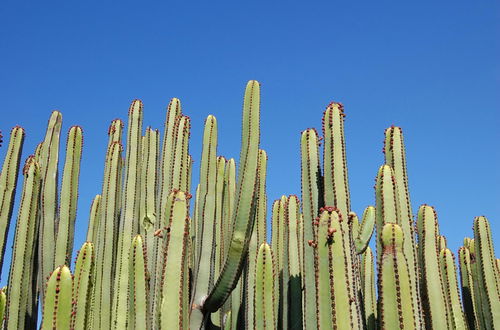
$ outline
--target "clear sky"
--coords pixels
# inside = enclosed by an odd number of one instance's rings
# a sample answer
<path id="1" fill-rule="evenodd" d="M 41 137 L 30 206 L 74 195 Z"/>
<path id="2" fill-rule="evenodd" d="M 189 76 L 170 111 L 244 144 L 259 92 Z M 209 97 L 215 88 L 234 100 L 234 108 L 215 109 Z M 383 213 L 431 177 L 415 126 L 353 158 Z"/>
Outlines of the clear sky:
<path id="1" fill-rule="evenodd" d="M 262 83 L 261 145 L 269 154 L 267 189 L 269 204 L 283 194 L 300 194 L 300 132 L 307 127 L 320 128 L 323 109 L 332 100 L 344 103 L 347 116 L 345 125 L 352 209 L 360 214 L 364 207 L 374 203 L 374 177 L 383 160 L 382 147 L 384 129 L 393 124 L 403 127 L 406 143 L 411 200 L 415 212 L 421 203 L 436 206 L 442 231 L 455 254 L 464 236 L 471 236 L 473 216 L 486 215 L 491 222 L 498 255 L 500 247 L 500 144 L 500 3 L 496 1 L 375 1 L 352 4 L 330 1 L 301 4 L 271 1 L 215 1 L 186 4 L 179 1 L 164 1 L 162 5 L 128 1 L 84 3 L 54 1 L 32 4 L 28 1 L 3 1 L 0 5 L 0 93 L 2 100 L 0 127 L 5 136 L 16 123 L 27 131 L 23 160 L 43 137 L 51 110 L 58 109 L 63 113 L 63 132 L 76 123 L 84 128 L 84 146 L 74 250 L 80 248 L 85 236 L 91 198 L 101 191 L 107 127 L 116 116 L 125 120 L 130 102 L 137 97 L 144 102 L 144 125 L 162 129 L 167 105 L 171 97 L 181 98 L 184 113 L 192 117 L 191 153 L 196 161 L 193 182 L 198 180 L 203 122 L 208 114 L 216 115 L 219 126 L 219 153 L 228 157 L 239 157 L 242 96 L 247 79 L 256 79 Z M 0 285 L 6 283 L 9 261 L 7 256 Z M 12 225 L 6 254 L 10 256 L 14 226 Z M 0 156 L 3 162 L 8 138 L 6 138 Z M 61 147 L 65 145 L 65 132 Z"/>

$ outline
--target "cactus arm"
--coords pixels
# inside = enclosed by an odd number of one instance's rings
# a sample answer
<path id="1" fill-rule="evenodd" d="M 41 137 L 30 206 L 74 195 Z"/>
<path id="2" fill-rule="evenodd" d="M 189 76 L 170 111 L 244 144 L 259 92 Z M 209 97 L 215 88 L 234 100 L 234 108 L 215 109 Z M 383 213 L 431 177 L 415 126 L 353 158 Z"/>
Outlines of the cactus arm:
<path id="1" fill-rule="evenodd" d="M 474 233 L 475 255 L 477 267 L 478 281 L 481 296 L 481 303 L 484 321 L 484 325 L 488 328 L 496 329 L 500 327 L 500 274 L 496 265 L 495 254 L 491 237 L 491 232 L 488 220 L 484 216 L 474 218 Z"/>
<path id="2" fill-rule="evenodd" d="M 302 211 L 304 218 L 303 222 L 304 226 L 303 236 L 301 239 L 303 243 L 314 239 L 315 231 L 315 226 L 313 226 L 313 220 L 317 217 L 321 194 L 320 188 L 322 179 L 319 161 L 319 148 L 318 133 L 313 129 L 308 129 L 302 132 L 301 139 L 301 165 L 302 197 Z M 310 271 L 314 266 L 315 250 L 303 244 L 304 267 L 303 276 L 303 285 L 304 289 L 303 294 L 304 328 L 309 329 L 313 329 L 317 327 L 316 314 L 316 290 L 314 273 Z"/>
<path id="3" fill-rule="evenodd" d="M 62 116 L 60 112 L 54 111 L 51 115 L 48 125 L 45 138 L 40 153 L 40 165 L 42 178 L 41 197 L 40 205 L 41 219 L 39 234 L 39 246 L 38 250 L 39 254 L 39 281 L 45 284 L 45 278 L 50 275 L 55 267 L 54 262 L 54 243 L 56 240 L 56 230 L 55 226 L 57 219 L 57 181 L 58 173 L 57 169 L 58 165 L 60 132 L 62 123 Z M 41 298 L 43 302 L 43 290 L 41 290 Z"/>
<path id="4" fill-rule="evenodd" d="M 398 223 L 402 228 L 404 235 L 404 244 L 403 248 L 405 257 L 408 263 L 412 291 L 411 293 L 414 306 L 415 306 L 416 327 L 420 329 L 423 325 L 423 316 L 420 298 L 419 281 L 419 270 L 416 256 L 417 254 L 412 212 L 410 199 L 408 179 L 406 164 L 406 156 L 402 128 L 393 126 L 385 130 L 384 151 L 385 159 L 385 163 L 393 169 L 396 183 L 397 181 L 396 193 L 398 194 L 399 208 L 399 216 Z"/>
<path id="5" fill-rule="evenodd" d="M 418 247 L 422 280 L 422 300 L 424 311 L 426 326 L 436 329 L 444 329 L 448 327 L 448 316 L 447 312 L 441 273 L 439 265 L 438 250 L 438 239 L 439 231 L 437 223 L 437 216 L 435 211 L 431 206 L 424 205 L 419 208 L 417 222 L 417 226 L 419 239 L 419 243 Z"/>
<path id="6" fill-rule="evenodd" d="M 255 305 L 254 300 L 255 296 L 256 274 L 256 263 L 257 257 L 261 244 L 266 242 L 266 209 L 267 205 L 266 188 L 267 157 L 267 153 L 263 150 L 259 150 L 259 163 L 257 199 L 257 209 L 254 227 L 250 241 L 245 278 L 245 292 L 244 296 L 245 300 L 245 325 L 247 328 L 252 326 L 254 323 Z"/>
<path id="7" fill-rule="evenodd" d="M 256 266 L 255 300 L 255 314 L 254 318 L 253 329 L 276 329 L 277 324 L 274 305 L 275 304 L 274 271 L 273 255 L 270 246 L 264 242 L 260 247 L 257 255 Z"/>
<path id="8" fill-rule="evenodd" d="M 97 239 L 97 235 L 99 228 L 100 213 L 100 209 L 101 195 L 97 194 L 93 199 L 91 204 L 89 220 L 86 238 L 86 241 L 95 243 Z"/>
<path id="9" fill-rule="evenodd" d="M 164 268 L 162 272 L 162 287 L 160 299 L 161 303 L 160 318 L 160 329 L 184 329 L 186 324 L 184 323 L 188 318 L 188 301 L 189 297 L 185 295 L 189 279 L 186 271 L 186 267 L 188 260 L 188 253 L 187 249 L 189 236 L 188 231 L 189 225 L 187 217 L 187 202 L 185 193 L 178 191 L 172 193 L 169 199 L 172 205 L 170 214 L 167 235 L 163 252 L 164 258 Z"/>
<path id="10" fill-rule="evenodd" d="M 129 109 L 129 117 L 127 137 L 126 157 L 124 171 L 124 182 L 123 193 L 121 198 L 122 206 L 120 224 L 120 230 L 118 236 L 117 261 L 115 285 L 113 302 L 112 325 L 113 329 L 122 329 L 126 328 L 127 322 L 127 318 L 122 316 L 127 314 L 128 310 L 129 263 L 131 246 L 133 235 L 138 233 L 138 223 L 140 198 L 141 150 L 143 106 L 141 100 L 134 100 Z"/>
<path id="11" fill-rule="evenodd" d="M 113 142 L 109 147 L 107 152 L 103 186 L 100 207 L 100 213 L 99 228 L 96 237 L 95 247 L 98 252 L 96 255 L 95 274 L 94 297 L 94 309 L 101 313 L 95 313 L 93 329 L 110 329 L 112 296 L 112 285 L 115 275 L 116 255 L 115 257 L 116 245 L 116 224 L 119 218 L 119 202 L 120 184 L 122 169 L 122 164 L 121 160 L 122 154 L 122 145 L 118 142 Z"/>
<path id="12" fill-rule="evenodd" d="M 62 181 L 58 224 L 57 229 L 57 234 L 55 250 L 55 265 L 70 264 L 73 250 L 74 232 L 74 225 L 76 218 L 78 195 L 78 188 L 83 141 L 82 129 L 78 126 L 74 126 L 69 129 L 66 150 L 66 156 Z"/>
<path id="13" fill-rule="evenodd" d="M 368 246 L 370 240 L 374 230 L 376 217 L 375 216 L 376 212 L 374 206 L 368 206 L 363 213 L 361 226 L 360 226 L 358 231 L 353 231 L 353 235 L 355 235 L 354 242 L 355 248 L 357 254 L 361 254 L 365 251 Z"/>
<path id="14" fill-rule="evenodd" d="M 8 289 L 9 295 L 7 299 L 6 316 L 5 324 L 7 329 L 24 329 L 24 323 L 27 311 L 29 288 L 31 285 L 31 280 L 35 280 L 36 275 L 30 273 L 32 260 L 34 256 L 35 246 L 34 246 L 37 224 L 38 201 L 39 197 L 41 175 L 39 166 L 32 155 L 26 161 L 23 170 L 24 180 L 20 206 L 19 208 L 13 247 L 12 259 L 10 267 L 9 281 Z"/>
<path id="15" fill-rule="evenodd" d="M 211 257 L 214 249 L 214 226 L 215 218 L 217 162 L 216 154 L 217 144 L 217 122 L 214 116 L 210 115 L 205 122 L 200 177 L 200 187 L 198 205 L 198 224 L 196 241 L 197 255 L 197 260 L 195 261 L 194 280 L 194 290 L 192 298 L 192 304 L 196 305 L 194 316 L 200 311 L 206 297 L 213 285 L 214 277 L 214 263 Z M 198 327 L 198 323 L 191 320 L 191 326 Z"/>
<path id="16" fill-rule="evenodd" d="M 468 247 L 463 246 L 458 249 L 459 259 L 461 286 L 463 307 L 464 313 L 470 330 L 477 327 L 476 320 L 476 307 L 474 299 L 474 289 L 472 273 L 471 266 L 470 253 Z"/>
<path id="17" fill-rule="evenodd" d="M 251 81 L 247 84 L 243 109 L 243 127 L 242 142 L 239 177 L 236 190 L 235 209 L 233 219 L 234 229 L 230 243 L 227 257 L 222 272 L 215 285 L 204 304 L 203 309 L 208 312 L 212 312 L 220 307 L 228 297 L 235 286 L 241 273 L 243 262 L 247 254 L 248 250 L 249 241 L 253 227 L 255 207 L 255 191 L 257 175 L 257 167 L 260 137 L 259 123 L 260 121 L 260 89 L 258 81 Z"/>
<path id="18" fill-rule="evenodd" d="M 461 301 L 458 288 L 455 259 L 453 253 L 447 247 L 440 250 L 440 262 L 441 272 L 443 276 L 443 283 L 445 287 L 445 292 L 449 315 L 450 313 L 449 322 L 450 329 L 468 329 L 465 320 L 464 314 L 461 305 Z"/>
<path id="19" fill-rule="evenodd" d="M 283 285 L 287 285 L 288 297 L 288 315 L 283 316 L 288 318 L 288 329 L 302 329 L 303 325 L 302 306 L 302 267 L 300 262 L 299 245 L 299 232 L 300 212 L 299 214 L 300 203 L 298 197 L 292 194 L 288 199 L 286 205 L 286 221 L 288 229 L 287 232 L 288 234 L 286 250 L 288 251 L 288 261 L 286 266 L 288 269 L 288 282 Z"/>
<path id="20" fill-rule="evenodd" d="M 317 311 L 317 328 L 321 330 L 331 329 L 333 328 L 332 315 L 333 311 L 332 310 L 333 304 L 331 295 L 331 291 L 333 287 L 332 278 L 330 275 L 330 270 L 331 256 L 328 241 L 328 230 L 331 224 L 331 219 L 327 212 L 323 211 L 319 217 L 316 233 L 315 241 L 309 241 L 309 248 L 317 249 L 315 256 L 316 291 Z"/>
<path id="21" fill-rule="evenodd" d="M 72 300 L 72 276 L 68 266 L 61 266 L 56 268 L 48 280 L 46 289 L 41 330 L 58 329 L 69 329 L 70 327 Z"/>
<path id="22" fill-rule="evenodd" d="M 146 249 L 141 235 L 136 235 L 132 240 L 130 256 L 130 263 L 129 272 L 130 270 L 129 291 L 130 296 L 129 303 L 129 319 L 128 324 L 131 329 L 150 329 L 150 317 L 148 313 L 149 307 L 147 277 L 147 258 Z"/>
<path id="23" fill-rule="evenodd" d="M 363 303 L 364 317 L 365 318 L 364 323 L 367 329 L 368 330 L 375 330 L 377 325 L 376 321 L 377 319 L 377 312 L 376 303 L 377 303 L 375 291 L 374 270 L 374 259 L 372 251 L 370 247 L 368 246 L 362 256 L 361 269 L 361 286 Z"/>
<path id="24" fill-rule="evenodd" d="M 24 129 L 18 126 L 16 126 L 11 130 L 8 148 L 0 175 L 0 270 L 3 265 L 3 259 L 5 251 L 5 245 L 12 215 L 13 208 L 20 163 L 25 134 Z"/>
<path id="25" fill-rule="evenodd" d="M 383 252 L 379 269 L 379 295 L 380 293 L 379 308 L 380 312 L 379 319 L 381 329 L 416 329 L 412 300 L 411 293 L 411 287 L 406 260 L 403 253 L 403 244 L 404 238 L 402 229 L 399 225 L 392 223 L 386 223 L 383 227 L 381 237 Z"/>
<path id="26" fill-rule="evenodd" d="M 90 328 L 89 319 L 91 310 L 92 288 L 93 283 L 92 283 L 94 268 L 94 255 L 95 255 L 93 242 L 86 242 L 79 251 L 77 257 L 73 281 L 73 302 L 74 302 L 71 315 L 71 329 L 82 330 Z"/>

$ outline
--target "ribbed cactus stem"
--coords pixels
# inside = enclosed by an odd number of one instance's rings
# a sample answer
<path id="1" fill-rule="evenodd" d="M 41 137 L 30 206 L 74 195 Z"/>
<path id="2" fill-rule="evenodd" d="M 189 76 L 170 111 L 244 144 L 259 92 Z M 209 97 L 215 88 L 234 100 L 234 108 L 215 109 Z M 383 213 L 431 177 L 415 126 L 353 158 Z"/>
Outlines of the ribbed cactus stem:
<path id="1" fill-rule="evenodd" d="M 56 268 L 48 280 L 45 295 L 43 314 L 43 318 L 41 326 L 41 330 L 58 329 L 69 329 L 70 325 L 72 309 L 72 276 L 68 266 L 61 266 Z"/>
<path id="2" fill-rule="evenodd" d="M 258 167 L 259 171 L 258 176 L 257 199 L 257 206 L 256 217 L 250 241 L 247 261 L 247 265 L 245 273 L 245 291 L 244 298 L 246 299 L 245 304 L 245 326 L 248 328 L 254 324 L 255 308 L 255 304 L 256 266 L 257 255 L 262 244 L 266 242 L 266 219 L 267 207 L 266 184 L 267 160 L 267 153 L 263 150 L 259 150 L 259 163 Z"/>
<path id="3" fill-rule="evenodd" d="M 141 192 L 140 196 L 141 200 L 140 206 L 139 225 L 139 232 L 148 251 L 148 265 L 153 262 L 153 254 L 154 238 L 153 233 L 157 220 L 156 216 L 157 182 L 158 177 L 159 141 L 159 131 L 148 127 L 142 139 L 142 155 Z"/>
<path id="4" fill-rule="evenodd" d="M 78 197 L 78 188 L 83 142 L 83 135 L 82 128 L 78 126 L 74 126 L 69 129 L 66 150 L 66 156 L 62 181 L 58 225 L 55 252 L 55 265 L 70 264 L 73 251 L 74 232 L 74 228 L 76 217 Z"/>
<path id="5" fill-rule="evenodd" d="M 138 330 L 151 328 L 150 324 L 151 320 L 149 312 L 148 274 L 147 265 L 147 257 L 146 248 L 143 242 L 141 235 L 136 235 L 132 241 L 130 256 L 129 277 L 129 298 L 128 329 L 134 329 Z"/>
<path id="6" fill-rule="evenodd" d="M 421 273 L 421 293 L 426 326 L 433 329 L 444 329 L 448 327 L 448 317 L 444 290 L 439 262 L 438 239 L 439 232 L 436 211 L 431 207 L 423 204 L 419 209 L 417 221 L 417 227 L 419 240 L 418 245 L 418 250 Z"/>
<path id="7" fill-rule="evenodd" d="M 455 259 L 453 253 L 447 247 L 440 250 L 440 261 L 441 273 L 443 277 L 443 282 L 449 317 L 448 319 L 449 325 L 449 329 L 466 329 L 468 328 L 466 324 L 464 315 L 461 304 L 460 296 L 458 290 L 458 286 Z"/>
<path id="8" fill-rule="evenodd" d="M 413 304 L 415 308 L 415 319 L 417 328 L 423 327 L 423 317 L 420 298 L 419 283 L 419 269 L 417 263 L 417 253 L 415 241 L 415 236 L 409 190 L 408 178 L 406 164 L 406 155 L 402 130 L 400 127 L 392 126 L 385 130 L 384 150 L 385 158 L 385 163 L 393 169 L 396 182 L 397 182 L 396 192 L 398 196 L 400 217 L 397 221 L 403 231 L 404 235 L 403 251 L 408 264 L 408 268 L 411 284 L 412 291 L 411 293 Z"/>
<path id="9" fill-rule="evenodd" d="M 89 221 L 88 226 L 86 238 L 86 241 L 93 242 L 93 243 L 97 242 L 97 237 L 99 229 L 100 213 L 100 209 L 101 195 L 96 195 L 92 201 L 90 209 Z"/>
<path id="10" fill-rule="evenodd" d="M 381 329 L 416 329 L 414 313 L 411 292 L 411 287 L 407 264 L 403 251 L 403 231 L 399 225 L 392 223 L 386 223 L 382 229 L 381 238 L 383 251 L 379 267 L 379 274 L 378 278 L 379 284 L 379 322 Z"/>
<path id="11" fill-rule="evenodd" d="M 286 240 L 287 244 L 286 248 L 288 257 L 288 262 L 283 266 L 288 268 L 288 282 L 283 284 L 287 286 L 288 296 L 288 315 L 284 315 L 284 317 L 288 318 L 288 329 L 303 329 L 302 300 L 302 267 L 301 262 L 299 241 L 303 235 L 299 231 L 300 223 L 301 219 L 300 214 L 300 202 L 297 196 L 292 195 L 287 198 L 285 219 L 288 236 Z"/>
<path id="12" fill-rule="evenodd" d="M 495 254 L 491 234 L 490 226 L 488 220 L 483 216 L 474 218 L 474 235 L 475 251 L 474 255 L 477 266 L 478 284 L 481 301 L 481 305 L 484 324 L 486 328 L 496 329 L 500 328 L 500 273 L 496 263 Z"/>
<path id="13" fill-rule="evenodd" d="M 14 205 L 14 201 L 21 157 L 21 156 L 25 133 L 23 128 L 16 126 L 11 130 L 9 144 L 0 175 L 0 269 L 2 268 L 5 249 L 5 245 L 10 225 L 10 222 Z"/>
<path id="14" fill-rule="evenodd" d="M 212 312 L 218 309 L 228 297 L 236 285 L 241 273 L 244 261 L 248 251 L 248 247 L 254 220 L 254 214 L 256 206 L 255 195 L 255 190 L 257 178 L 257 168 L 260 138 L 260 87 L 258 81 L 250 81 L 247 85 L 244 100 L 243 111 L 242 140 L 240 162 L 240 167 L 236 191 L 235 206 L 233 218 L 233 224 L 234 228 L 231 240 L 229 244 L 228 255 L 221 273 L 207 299 L 204 304 L 203 309 L 208 312 Z"/>
<path id="15" fill-rule="evenodd" d="M 314 239 L 316 226 L 312 225 L 317 216 L 320 205 L 320 199 L 323 198 L 321 189 L 322 185 L 322 177 L 319 160 L 319 140 L 317 131 L 313 129 L 308 129 L 302 132 L 301 139 L 301 170 L 302 192 L 302 210 L 304 219 L 303 223 L 304 227 L 303 231 L 304 235 L 301 239 L 302 242 L 307 242 Z M 310 271 L 314 266 L 315 250 L 304 244 L 303 249 L 304 260 L 303 269 L 303 286 L 304 328 L 309 329 L 313 329 L 317 327 L 316 318 L 316 292 L 314 273 Z"/>
<path id="16" fill-rule="evenodd" d="M 73 281 L 73 296 L 71 320 L 71 329 L 82 330 L 91 328 L 90 319 L 92 304 L 92 293 L 94 273 L 95 255 L 94 244 L 91 242 L 85 242 L 79 251 L 77 257 Z"/>
<path id="17" fill-rule="evenodd" d="M 128 314 L 129 263 L 132 239 L 134 235 L 138 233 L 139 229 L 140 189 L 141 159 L 141 154 L 143 106 L 141 100 L 134 100 L 129 109 L 129 115 L 127 135 L 127 142 L 124 169 L 124 183 L 121 201 L 122 205 L 118 238 L 117 254 L 116 275 L 113 300 L 112 323 L 112 329 L 124 329 L 127 325 L 127 318 L 122 316 Z"/>
<path id="18" fill-rule="evenodd" d="M 375 330 L 377 325 L 376 321 L 377 319 L 377 303 L 375 291 L 374 268 L 374 259 L 372 251 L 370 247 L 368 246 L 362 256 L 361 265 L 361 293 L 363 304 L 364 318 L 364 322 L 366 329 L 371 330 Z"/>
<path id="19" fill-rule="evenodd" d="M 367 248 L 374 230 L 376 218 L 376 214 L 375 207 L 369 205 L 364 211 L 362 217 L 362 222 L 357 229 L 354 221 L 352 226 L 353 230 L 353 237 L 355 249 L 357 254 L 362 254 Z"/>
<path id="20" fill-rule="evenodd" d="M 273 255 L 270 247 L 267 243 L 263 243 L 260 247 L 257 255 L 256 266 L 256 272 L 255 295 L 253 303 L 255 304 L 254 324 L 250 325 L 253 329 L 276 329 L 277 323 L 274 305 L 276 303 L 274 281 L 274 270 Z"/>
<path id="21" fill-rule="evenodd" d="M 216 199 L 217 157 L 216 159 L 217 139 L 217 122 L 214 116 L 209 115 L 205 122 L 200 177 L 200 187 L 198 205 L 198 224 L 196 242 L 195 248 L 197 249 L 194 273 L 194 290 L 192 304 L 196 305 L 200 309 L 213 285 L 214 281 L 214 262 L 211 257 L 215 251 L 214 230 Z"/>
<path id="22" fill-rule="evenodd" d="M 113 292 L 112 286 L 115 278 L 116 253 L 117 241 L 116 225 L 119 221 L 120 189 L 120 185 L 122 170 L 122 145 L 118 142 L 113 142 L 109 147 L 107 151 L 102 194 L 100 205 L 100 214 L 99 227 L 95 244 L 97 253 L 96 254 L 94 298 L 94 309 L 100 312 L 94 315 L 94 328 L 99 329 L 110 329 L 112 296 Z"/>
<path id="23" fill-rule="evenodd" d="M 34 157 L 30 156 L 26 161 L 23 170 L 24 179 L 23 188 L 16 226 L 11 264 L 10 269 L 8 290 L 9 292 L 7 303 L 5 324 L 8 329 L 23 329 L 25 320 L 27 317 L 27 307 L 30 296 L 30 288 L 33 284 L 32 281 L 36 281 L 36 274 L 32 274 L 32 266 L 34 258 L 35 248 L 34 243 L 36 234 L 38 205 L 40 186 L 40 169 Z"/>
<path id="24" fill-rule="evenodd" d="M 351 291 L 351 282 L 355 279 L 349 276 L 348 266 L 351 265 L 348 261 L 351 256 L 350 245 L 346 246 L 344 242 L 343 236 L 350 233 L 343 230 L 341 223 L 348 220 L 343 219 L 338 211 L 332 207 L 325 207 L 320 216 L 316 240 L 310 243 L 312 248 L 317 248 L 316 264 L 318 316 L 318 329 L 331 329 L 336 328 L 340 329 L 359 328 L 356 325 L 358 321 L 357 306 L 351 306 L 359 303 L 355 298 L 355 293 Z"/>
<path id="25" fill-rule="evenodd" d="M 474 290 L 473 277 L 471 267 L 471 261 L 469 249 L 464 246 L 458 250 L 460 270 L 461 287 L 463 308 L 464 312 L 469 328 L 472 329 L 478 327 L 476 317 L 476 303 L 474 300 Z"/>
<path id="26" fill-rule="evenodd" d="M 39 263 L 39 279 L 40 283 L 45 283 L 46 277 L 50 275 L 55 268 L 54 261 L 56 234 L 57 208 L 58 203 L 57 198 L 58 194 L 57 187 L 59 148 L 60 133 L 62 124 L 62 116 L 60 112 L 54 111 L 51 115 L 48 125 L 44 141 L 41 148 L 39 162 L 41 170 L 41 176 L 42 184 L 41 189 L 40 212 L 40 222 L 38 255 Z M 43 302 L 43 290 L 41 290 L 41 298 Z"/>
<path id="27" fill-rule="evenodd" d="M 163 238 L 159 238 L 164 242 L 162 255 L 164 259 L 161 281 L 162 289 L 156 299 L 161 302 L 160 315 L 160 329 L 187 329 L 189 325 L 189 299 L 188 294 L 189 272 L 187 267 L 189 254 L 188 249 L 189 230 L 187 201 L 185 192 L 176 191 L 171 193 L 168 200 L 170 204 L 167 211 L 169 216 Z"/>

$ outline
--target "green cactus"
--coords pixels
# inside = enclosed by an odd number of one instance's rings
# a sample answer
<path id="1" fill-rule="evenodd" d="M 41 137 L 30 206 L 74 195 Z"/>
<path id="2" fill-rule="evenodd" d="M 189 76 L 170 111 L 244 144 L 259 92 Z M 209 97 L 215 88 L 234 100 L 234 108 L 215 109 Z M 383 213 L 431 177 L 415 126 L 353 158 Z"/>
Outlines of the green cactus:
<path id="1" fill-rule="evenodd" d="M 256 266 L 255 300 L 254 298 L 255 309 L 255 313 L 253 318 L 254 322 L 251 326 L 254 329 L 276 329 L 277 321 L 274 306 L 276 302 L 275 281 L 274 282 L 275 271 L 272 251 L 270 247 L 267 243 L 263 243 L 260 247 L 257 255 Z"/>
<path id="2" fill-rule="evenodd" d="M 243 262 L 248 251 L 250 235 L 253 228 L 254 216 L 256 206 L 255 197 L 255 190 L 257 178 L 257 168 L 260 137 L 259 122 L 260 124 L 260 87 L 258 81 L 250 81 L 246 88 L 243 109 L 242 147 L 241 149 L 240 168 L 236 190 L 235 205 L 236 205 L 233 217 L 233 225 L 234 227 L 231 240 L 229 244 L 227 257 L 221 273 L 212 290 L 203 305 L 203 310 L 207 312 L 212 312 L 218 309 L 222 305 L 236 285 L 242 270 Z"/>
<path id="3" fill-rule="evenodd" d="M 41 327 L 42 330 L 57 329 L 69 329 L 70 325 L 72 309 L 72 276 L 68 266 L 61 266 L 56 268 L 50 277 L 47 283 L 43 312 L 43 317 Z"/>
<path id="4" fill-rule="evenodd" d="M 439 231 L 436 211 L 431 207 L 423 204 L 418 210 L 417 227 L 419 240 L 418 251 L 420 268 L 422 273 L 421 286 L 422 305 L 424 309 L 425 321 L 426 326 L 435 329 L 443 329 L 448 327 L 448 318 L 450 317 L 447 312 L 444 288 L 442 280 L 441 270 L 439 260 L 438 242 Z"/>
<path id="5" fill-rule="evenodd" d="M 2 268 L 5 249 L 5 245 L 10 225 L 10 222 L 14 205 L 14 200 L 22 150 L 25 134 L 24 129 L 16 125 L 11 131 L 9 144 L 0 175 L 0 269 Z"/>
<path id="6" fill-rule="evenodd" d="M 85 242 L 82 246 L 78 253 L 75 268 L 73 282 L 73 303 L 71 317 L 71 329 L 82 330 L 90 328 L 90 315 L 92 311 L 92 294 L 94 273 L 95 253 L 94 243 L 90 242 Z"/>
<path id="7" fill-rule="evenodd" d="M 188 252 L 189 226 L 187 215 L 187 201 L 185 193 L 180 191 L 173 191 L 168 198 L 169 206 L 167 212 L 169 216 L 167 229 L 164 237 L 163 252 L 164 259 L 161 282 L 162 288 L 157 297 L 157 300 L 161 301 L 161 308 L 158 313 L 160 329 L 187 329 L 189 322 L 189 299 L 187 292 L 189 284 L 188 266 Z"/>
<path id="8" fill-rule="evenodd" d="M 38 204 L 41 178 L 39 165 L 35 160 L 34 156 L 30 156 L 26 161 L 23 170 L 24 179 L 22 195 L 19 210 L 16 227 L 12 257 L 10 268 L 7 303 L 5 325 L 7 329 L 24 329 L 25 325 L 25 320 L 29 317 L 28 302 L 31 293 L 30 288 L 37 275 L 33 273 L 36 247 L 35 246 L 37 232 L 36 230 L 38 226 L 37 221 Z M 30 317 L 36 317 L 34 314 Z"/>
<path id="9" fill-rule="evenodd" d="M 478 292 L 481 300 L 480 304 L 481 308 L 483 321 L 482 324 L 487 328 L 495 329 L 500 328 L 500 274 L 495 257 L 492 241 L 490 228 L 488 220 L 483 216 L 474 218 L 474 251 L 471 251 L 476 265 L 476 279 L 478 287 Z"/>
<path id="10" fill-rule="evenodd" d="M 443 277 L 443 282 L 449 318 L 448 319 L 450 329 L 467 329 L 467 327 L 463 311 L 461 306 L 461 302 L 458 290 L 458 286 L 456 270 L 455 258 L 452 252 L 446 248 L 442 248 L 440 252 L 440 263 L 441 273 Z"/>
<path id="11" fill-rule="evenodd" d="M 92 202 L 85 244 L 78 253 L 73 278 L 68 266 L 72 252 L 83 131 L 77 125 L 69 130 L 62 183 L 58 187 L 59 138 L 63 117 L 57 110 L 51 116 L 44 141 L 39 144 L 23 169 L 24 181 L 16 227 L 8 287 L 0 290 L 0 321 L 5 314 L 4 329 L 30 329 L 37 327 L 38 295 L 43 300 L 41 329 L 76 329 L 369 329 L 386 328 L 487 329 L 500 328 L 500 260 L 495 257 L 489 224 L 484 216 L 474 219 L 474 239 L 466 238 L 459 254 L 462 296 L 459 292 L 454 257 L 439 230 L 435 210 L 427 205 L 420 206 L 416 223 L 418 246 L 415 241 L 402 130 L 396 126 L 386 129 L 384 142 L 385 164 L 379 168 L 375 189 L 376 208 L 371 205 L 364 210 L 361 223 L 351 208 L 344 135 L 344 112 L 341 104 L 331 102 L 323 116 L 324 149 L 322 166 L 319 161 L 321 140 L 316 130 L 308 129 L 301 133 L 301 200 L 295 195 L 283 196 L 272 204 L 271 241 L 267 244 L 266 222 L 267 200 L 266 189 L 267 153 L 260 149 L 260 84 L 251 80 L 245 89 L 240 163 L 238 173 L 234 159 L 217 156 L 217 121 L 209 115 L 205 123 L 199 182 L 196 186 L 194 205 L 190 205 L 193 162 L 188 150 L 192 120 L 181 112 L 180 101 L 175 98 L 169 103 L 161 145 L 159 132 L 150 128 L 142 129 L 143 104 L 136 99 L 129 109 L 125 160 L 122 156 L 123 121 L 116 119 L 109 125 L 102 189 Z M 4 250 L 13 201 L 24 131 L 17 126 L 13 131 L 0 179 L 0 249 Z M 377 255 L 373 254 L 369 244 L 375 227 Z M 377 294 L 374 279 L 374 258 L 378 273 Z"/>
<path id="12" fill-rule="evenodd" d="M 378 279 L 379 295 L 379 324 L 382 329 L 416 329 L 415 316 L 414 308 L 412 302 L 411 287 L 407 262 L 403 253 L 404 235 L 400 226 L 393 223 L 386 223 L 383 227 L 381 235 L 382 253 L 379 269 Z"/>

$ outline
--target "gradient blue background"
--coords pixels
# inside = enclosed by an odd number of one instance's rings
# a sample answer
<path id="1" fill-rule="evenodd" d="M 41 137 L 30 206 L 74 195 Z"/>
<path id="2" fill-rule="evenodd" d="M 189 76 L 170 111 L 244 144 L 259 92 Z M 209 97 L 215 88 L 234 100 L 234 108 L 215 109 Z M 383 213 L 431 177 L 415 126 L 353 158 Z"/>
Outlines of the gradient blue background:
<path id="1" fill-rule="evenodd" d="M 226 2 L 216 1 L 185 4 L 176 1 L 163 5 L 121 1 L 79 4 L 55 1 L 33 4 L 26 2 L 3 1 L 0 5 L 0 77 L 1 113 L 0 128 L 6 136 L 13 125 L 20 124 L 27 131 L 23 160 L 43 138 L 47 119 L 54 108 L 63 112 L 64 133 L 72 125 L 78 124 L 84 127 L 84 148 L 75 239 L 75 251 L 84 240 L 91 198 L 101 190 L 108 123 L 115 117 L 126 119 L 128 106 L 134 98 L 142 99 L 145 107 L 145 125 L 163 129 L 166 105 L 171 97 L 180 97 L 184 112 L 192 118 L 191 153 L 196 161 L 193 182 L 198 181 L 203 121 L 208 114 L 215 114 L 219 124 L 219 153 L 228 157 L 239 157 L 242 97 L 246 80 L 257 79 L 262 83 L 262 146 L 269 154 L 268 183 L 267 188 L 269 204 L 283 194 L 300 194 L 300 132 L 307 127 L 320 128 L 323 109 L 332 100 L 343 102 L 347 113 L 345 129 L 353 211 L 361 213 L 364 207 L 374 203 L 373 179 L 383 161 L 382 144 L 384 129 L 393 124 L 403 126 L 406 143 L 411 201 L 415 211 L 420 204 L 427 203 L 436 207 L 441 227 L 452 249 L 456 251 L 464 236 L 471 236 L 473 216 L 489 216 L 498 251 L 500 242 L 500 157 L 498 144 L 500 140 L 500 64 L 500 6 L 498 1 L 446 1 L 420 2 L 382 1 L 352 4 L 311 2 L 307 5 L 287 2 Z M 1 283 L 6 284 L 14 226 L 12 224 Z M 7 138 L 0 152 L 2 160 L 6 150 Z"/>

